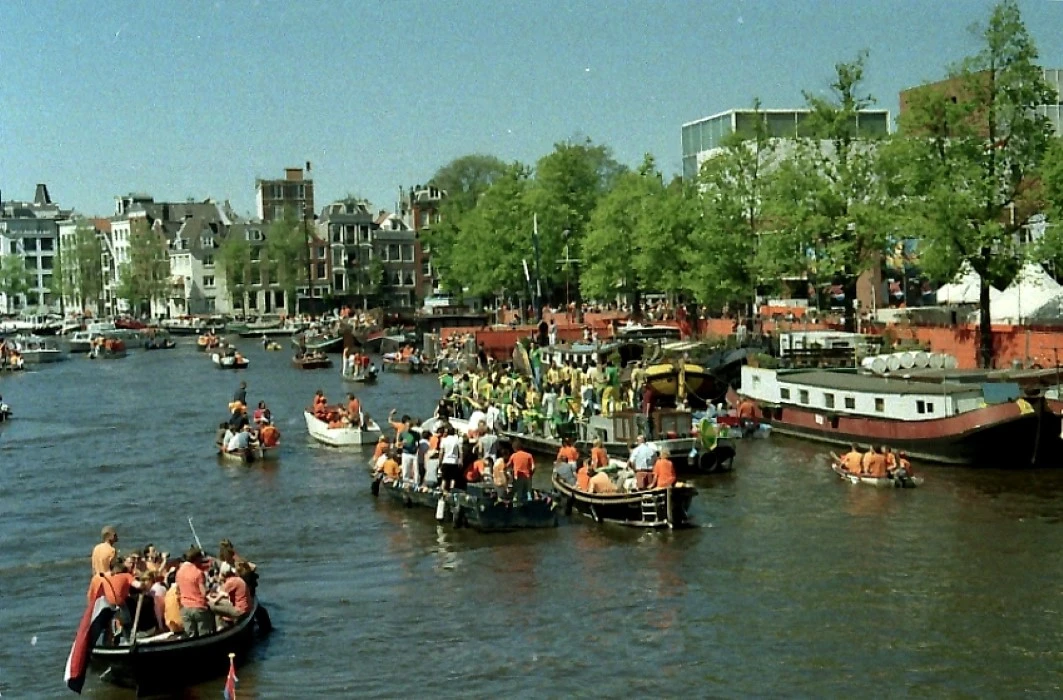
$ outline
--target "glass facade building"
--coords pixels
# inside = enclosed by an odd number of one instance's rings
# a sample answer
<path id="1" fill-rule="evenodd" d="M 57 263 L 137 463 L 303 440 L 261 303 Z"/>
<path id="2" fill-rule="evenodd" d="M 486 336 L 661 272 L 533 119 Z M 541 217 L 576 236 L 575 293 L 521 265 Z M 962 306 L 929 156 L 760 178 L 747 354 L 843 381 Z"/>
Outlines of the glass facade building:
<path id="1" fill-rule="evenodd" d="M 806 109 L 774 110 L 730 110 L 682 125 L 683 179 L 693 179 L 697 174 L 701 163 L 717 149 L 723 147 L 732 133 L 752 137 L 758 118 L 762 120 L 769 134 L 776 138 L 793 138 L 811 135 L 807 123 L 810 111 Z M 888 110 L 863 110 L 857 115 L 857 133 L 870 137 L 888 135 L 890 128 L 890 115 Z"/>

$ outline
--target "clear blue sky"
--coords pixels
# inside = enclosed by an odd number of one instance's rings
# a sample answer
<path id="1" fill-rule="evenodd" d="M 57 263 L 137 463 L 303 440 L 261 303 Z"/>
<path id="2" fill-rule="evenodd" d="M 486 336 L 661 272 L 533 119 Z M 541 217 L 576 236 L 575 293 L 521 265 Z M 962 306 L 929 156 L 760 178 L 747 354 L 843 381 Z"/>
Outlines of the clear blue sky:
<path id="1" fill-rule="evenodd" d="M 948 65 L 977 49 L 968 27 L 988 16 L 991 0 L 630 0 L 569 2 L 500 0 L 341 2 L 337 0 L 254 0 L 207 2 L 71 2 L 6 2 L 0 46 L 0 187 L 4 199 L 32 197 L 35 182 L 46 182 L 55 201 L 88 214 L 111 214 L 114 195 L 141 190 L 161 199 L 229 199 L 241 214 L 253 210 L 255 177 L 279 177 L 284 167 L 312 161 L 319 206 L 350 192 L 369 198 L 378 208 L 393 208 L 398 187 L 425 182 L 439 166 L 462 154 L 481 152 L 532 163 L 558 141 L 582 134 L 612 147 L 619 161 L 634 164 L 650 151 L 667 173 L 681 172 L 680 127 L 686 121 L 761 99 L 765 107 L 800 106 L 802 90 L 824 90 L 836 63 L 869 49 L 868 90 L 896 116 L 898 90 L 944 75 Z M 1046 67 L 1063 67 L 1063 1 L 1025 0 L 1020 4 Z"/>

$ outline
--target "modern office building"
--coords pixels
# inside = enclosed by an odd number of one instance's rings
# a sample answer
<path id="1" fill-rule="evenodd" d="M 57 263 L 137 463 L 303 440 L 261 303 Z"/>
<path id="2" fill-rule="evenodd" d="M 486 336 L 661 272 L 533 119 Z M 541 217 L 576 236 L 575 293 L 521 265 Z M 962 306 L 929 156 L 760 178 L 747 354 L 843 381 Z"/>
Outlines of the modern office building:
<path id="1" fill-rule="evenodd" d="M 753 135 L 757 118 L 762 119 L 770 135 L 775 138 L 785 139 L 812 136 L 807 122 L 812 110 L 806 109 L 733 109 L 687 123 L 682 126 L 683 179 L 691 180 L 697 176 L 702 163 L 722 148 L 733 134 Z M 888 110 L 868 109 L 859 112 L 857 118 L 858 133 L 870 137 L 887 135 L 890 131 L 890 114 Z"/>

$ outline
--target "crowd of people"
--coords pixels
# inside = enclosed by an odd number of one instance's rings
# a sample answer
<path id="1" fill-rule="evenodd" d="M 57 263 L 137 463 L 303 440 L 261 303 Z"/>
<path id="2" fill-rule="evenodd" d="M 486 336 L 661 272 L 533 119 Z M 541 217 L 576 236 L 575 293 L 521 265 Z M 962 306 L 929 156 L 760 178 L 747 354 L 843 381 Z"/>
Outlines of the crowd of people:
<path id="1" fill-rule="evenodd" d="M 360 351 L 343 348 L 342 373 L 344 377 L 351 377 L 366 373 L 375 373 L 375 368 L 369 355 Z"/>
<path id="2" fill-rule="evenodd" d="M 623 465 L 611 463 L 601 439 L 595 440 L 589 453 L 581 454 L 570 440 L 565 440 L 556 457 L 555 470 L 561 479 L 580 490 L 592 494 L 634 493 L 640 491 L 672 486 L 677 483 L 676 470 L 668 449 L 657 445 L 640 435 L 630 453 L 628 460 Z"/>
<path id="3" fill-rule="evenodd" d="M 166 633 L 188 637 L 200 637 L 228 627 L 251 613 L 258 580 L 255 565 L 241 557 L 228 539 L 221 541 L 217 557 L 209 557 L 196 545 L 191 546 L 180 559 L 174 559 L 151 544 L 121 554 L 116 547 L 119 537 L 115 526 L 105 526 L 101 532 L 101 541 L 91 553 L 92 577 L 87 591 L 90 604 L 102 595 L 113 611 L 120 624 L 118 639 L 132 639 L 135 626 L 137 636 L 152 636 Z"/>
<path id="4" fill-rule="evenodd" d="M 265 401 L 260 401 L 249 418 L 247 406 L 247 384 L 242 380 L 228 406 L 230 417 L 218 425 L 214 443 L 220 452 L 249 456 L 253 451 L 259 448 L 271 449 L 279 446 L 281 435 L 273 420 L 271 412 Z"/>
<path id="5" fill-rule="evenodd" d="M 10 371 L 24 369 L 24 360 L 17 348 L 7 342 L 6 338 L 0 338 L 0 371 L 8 370 Z"/>
<path id="6" fill-rule="evenodd" d="M 330 429 L 351 427 L 361 428 L 369 422 L 371 418 L 365 412 L 359 399 L 351 392 L 346 395 L 347 401 L 345 405 L 330 405 L 322 389 L 318 389 L 315 393 L 309 410 L 317 419 L 327 424 Z"/>
<path id="7" fill-rule="evenodd" d="M 896 453 L 888 446 L 870 446 L 866 452 L 860 450 L 854 442 L 848 452 L 841 456 L 840 464 L 843 469 L 851 474 L 873 478 L 880 478 L 909 477 L 914 476 L 911 463 L 906 453 L 902 451 Z"/>

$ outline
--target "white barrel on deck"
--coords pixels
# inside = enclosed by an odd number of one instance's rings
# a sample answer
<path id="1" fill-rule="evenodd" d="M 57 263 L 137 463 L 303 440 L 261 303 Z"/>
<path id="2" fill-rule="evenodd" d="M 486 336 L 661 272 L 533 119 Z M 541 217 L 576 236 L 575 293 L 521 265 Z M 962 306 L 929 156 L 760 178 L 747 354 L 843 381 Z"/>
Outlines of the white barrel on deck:
<path id="1" fill-rule="evenodd" d="M 958 365 L 958 361 L 954 356 L 950 355 L 944 355 L 943 366 L 946 369 L 956 369 Z"/>
<path id="2" fill-rule="evenodd" d="M 929 358 L 929 367 L 933 369 L 939 369 L 943 368 L 945 359 L 945 355 L 938 353 L 930 353 Z"/>
<path id="3" fill-rule="evenodd" d="M 887 368 L 889 372 L 898 372 L 901 368 L 901 364 L 899 356 L 896 354 L 885 355 L 884 358 L 887 364 Z"/>
<path id="4" fill-rule="evenodd" d="M 929 365 L 929 354 L 922 351 L 915 351 L 912 353 L 914 361 L 914 367 L 920 369 L 926 369 Z"/>
<path id="5" fill-rule="evenodd" d="M 887 363 L 883 356 L 868 356 L 863 359 L 861 363 L 862 368 L 868 370 L 877 375 L 884 374 L 887 370 Z"/>
<path id="6" fill-rule="evenodd" d="M 914 353 L 906 351 L 899 353 L 895 353 L 898 355 L 901 368 L 906 369 L 911 369 L 915 366 Z"/>

